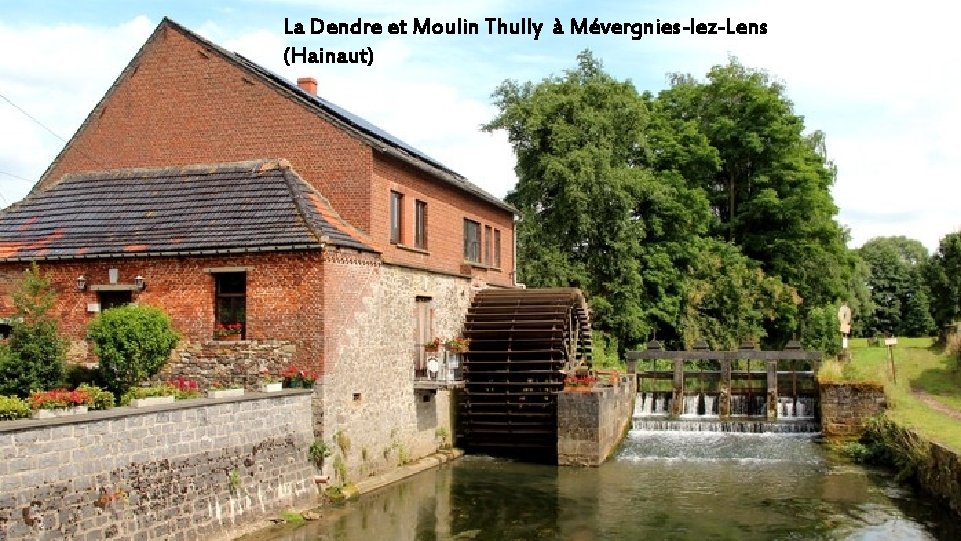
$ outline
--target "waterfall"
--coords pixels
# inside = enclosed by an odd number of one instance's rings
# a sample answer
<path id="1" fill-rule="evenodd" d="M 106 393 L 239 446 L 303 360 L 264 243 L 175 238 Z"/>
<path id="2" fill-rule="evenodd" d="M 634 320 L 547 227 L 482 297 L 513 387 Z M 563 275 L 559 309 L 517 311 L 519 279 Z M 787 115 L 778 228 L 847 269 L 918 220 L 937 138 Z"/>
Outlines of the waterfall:
<path id="1" fill-rule="evenodd" d="M 732 395 L 730 401 L 730 419 L 719 419 L 719 394 L 692 394 L 684 396 L 680 418 L 667 418 L 671 413 L 671 394 L 666 392 L 638 392 L 635 405 L 632 429 L 643 431 L 692 431 L 696 432 L 791 433 L 807 434 L 820 432 L 820 427 L 815 419 L 816 409 L 816 397 L 779 397 L 777 404 L 778 420 L 767 421 L 766 396 L 761 394 L 752 395 L 742 394 Z"/>
<path id="2" fill-rule="evenodd" d="M 635 402 L 634 417 L 649 416 L 662 416 L 670 414 L 670 408 L 671 398 L 670 393 L 662 392 L 639 392 Z"/>
<path id="3" fill-rule="evenodd" d="M 762 433 L 779 433 L 792 434 L 796 433 L 815 434 L 820 432 L 819 424 L 814 421 L 782 421 L 748 420 L 743 419 L 725 421 L 719 420 L 683 419 L 679 420 L 650 418 L 635 418 L 631 428 L 636 431 L 702 432 Z"/>

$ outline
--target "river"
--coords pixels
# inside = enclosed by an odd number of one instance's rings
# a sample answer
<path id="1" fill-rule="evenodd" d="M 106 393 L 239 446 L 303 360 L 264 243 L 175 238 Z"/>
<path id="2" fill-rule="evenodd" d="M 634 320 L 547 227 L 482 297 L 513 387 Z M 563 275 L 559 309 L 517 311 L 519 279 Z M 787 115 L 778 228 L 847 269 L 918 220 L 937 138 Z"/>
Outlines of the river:
<path id="1" fill-rule="evenodd" d="M 258 538 L 280 541 L 528 540 L 773 540 L 821 539 L 868 540 L 961 539 L 961 527 L 949 511 L 896 484 L 889 474 L 850 464 L 831 455 L 808 435 L 659 432 L 632 430 L 613 459 L 598 468 L 564 468 L 511 462 L 483 457 L 468 457 L 423 473 L 350 502 L 323 509 L 324 519 L 295 528 L 280 528 Z"/>

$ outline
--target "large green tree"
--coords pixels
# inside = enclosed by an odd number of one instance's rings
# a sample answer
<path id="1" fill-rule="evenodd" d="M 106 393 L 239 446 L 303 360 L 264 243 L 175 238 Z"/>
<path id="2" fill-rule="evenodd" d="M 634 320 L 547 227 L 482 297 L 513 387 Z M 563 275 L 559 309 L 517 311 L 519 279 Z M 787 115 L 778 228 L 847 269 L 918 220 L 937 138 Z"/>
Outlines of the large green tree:
<path id="1" fill-rule="evenodd" d="M 946 325 L 953 323 L 961 319 L 961 230 L 947 235 L 941 239 L 937 250 L 923 267 L 923 272 L 927 286 L 930 288 L 932 314 L 939 331 L 943 331 Z"/>
<path id="2" fill-rule="evenodd" d="M 500 113 L 485 129 L 505 129 L 517 155 L 518 186 L 506 197 L 522 213 L 518 233 L 519 278 L 531 286 L 575 285 L 588 293 L 597 327 L 614 335 L 620 347 L 632 347 L 654 335 L 677 347 L 702 336 L 719 346 L 729 346 L 744 338 L 762 338 L 766 332 L 761 323 L 777 329 L 778 306 L 788 306 L 780 321 L 792 328 L 797 294 L 744 256 L 737 246 L 708 236 L 717 223 L 707 193 L 697 178 L 715 173 L 721 165 L 719 155 L 693 120 L 665 114 L 657 99 L 638 93 L 630 82 L 614 80 L 587 51 L 579 56 L 577 68 L 536 83 L 503 82 L 494 94 Z"/>
<path id="3" fill-rule="evenodd" d="M 930 315 L 929 296 L 922 274 L 922 266 L 928 259 L 927 250 L 920 241 L 901 236 L 893 237 L 877 237 L 866 242 L 859 250 L 860 256 L 869 267 L 868 284 L 871 294 L 874 311 L 866 317 L 865 333 L 870 335 L 891 333 L 904 336 L 925 336 L 934 331 L 934 321 Z"/>
<path id="4" fill-rule="evenodd" d="M 778 276 L 798 289 L 806 307 L 821 306 L 847 296 L 846 288 L 853 264 L 844 245 L 844 232 L 834 218 L 837 210 L 829 190 L 835 179 L 835 167 L 826 158 L 823 132 L 804 133 L 803 118 L 795 113 L 782 85 L 763 72 L 745 67 L 732 58 L 727 64 L 713 67 L 703 83 L 688 75 L 673 75 L 671 87 L 659 95 L 660 108 L 676 120 L 694 123 L 717 153 L 721 165 L 714 171 L 703 170 L 687 178 L 705 190 L 717 219 L 711 232 L 741 247 L 745 255 L 759 262 L 767 273 Z"/>

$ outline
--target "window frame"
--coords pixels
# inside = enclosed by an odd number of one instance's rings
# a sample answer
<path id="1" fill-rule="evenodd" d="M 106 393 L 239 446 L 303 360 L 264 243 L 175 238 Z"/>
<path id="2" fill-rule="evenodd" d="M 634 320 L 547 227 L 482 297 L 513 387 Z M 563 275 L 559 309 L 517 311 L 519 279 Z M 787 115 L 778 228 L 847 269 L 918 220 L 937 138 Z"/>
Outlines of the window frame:
<path id="1" fill-rule="evenodd" d="M 501 268 L 501 233 L 500 229 L 494 228 L 493 231 L 494 235 L 493 244 L 493 257 L 494 255 L 493 264 L 493 268 Z"/>
<path id="2" fill-rule="evenodd" d="M 483 263 L 491 267 L 492 259 L 492 234 L 493 228 L 489 225 L 484 225 L 484 237 L 483 241 L 484 247 L 484 254 Z"/>
<path id="3" fill-rule="evenodd" d="M 427 233 L 428 221 L 428 205 L 426 201 L 417 199 L 415 202 L 415 214 L 414 218 L 415 222 L 414 243 L 415 247 L 422 250 L 427 250 L 428 246 L 428 237 Z"/>
<path id="4" fill-rule="evenodd" d="M 403 244 L 403 228 L 404 224 L 403 213 L 403 204 L 404 194 L 395 190 L 391 190 L 389 202 L 389 242 L 393 245 Z"/>
<path id="5" fill-rule="evenodd" d="M 246 306 L 248 283 L 246 271 L 233 271 L 229 272 L 213 272 L 214 282 L 214 325 L 241 323 L 241 339 L 246 339 Z M 243 285 L 242 291 L 222 291 L 226 284 L 221 282 L 231 278 L 237 278 L 237 275 L 242 275 Z M 234 318 L 222 313 L 222 300 L 231 305 L 228 311 L 235 314 Z M 235 299 L 240 299 L 239 304 Z M 239 316 L 236 315 L 239 311 Z"/>
<path id="6" fill-rule="evenodd" d="M 480 244 L 481 228 L 481 223 L 464 217 L 464 228 L 463 232 L 464 244 L 464 260 L 470 263 L 477 264 L 481 264 L 481 248 Z M 472 229 L 475 235 L 470 235 Z"/>

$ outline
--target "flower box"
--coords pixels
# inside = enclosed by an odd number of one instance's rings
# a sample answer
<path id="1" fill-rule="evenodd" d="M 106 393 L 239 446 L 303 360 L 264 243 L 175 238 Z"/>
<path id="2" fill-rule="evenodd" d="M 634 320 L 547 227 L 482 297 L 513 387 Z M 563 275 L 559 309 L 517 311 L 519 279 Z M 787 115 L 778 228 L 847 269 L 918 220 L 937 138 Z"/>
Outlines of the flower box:
<path id="1" fill-rule="evenodd" d="M 244 388 L 231 388 L 229 389 L 212 389 L 207 391 L 207 397 L 217 399 L 222 398 L 226 398 L 239 397 L 244 395 Z"/>
<path id="2" fill-rule="evenodd" d="M 83 405 L 81 406 L 77 406 L 65 408 L 47 409 L 40 409 L 33 412 L 32 419 L 47 419 L 86 413 L 88 412 L 88 406 Z"/>
<path id="3" fill-rule="evenodd" d="M 261 384 L 260 391 L 265 393 L 278 392 L 282 390 L 282 382 L 277 382 L 275 383 L 265 383 Z"/>
<path id="4" fill-rule="evenodd" d="M 143 398 L 133 399 L 130 401 L 129 406 L 136 408 L 148 407 L 173 403 L 176 398 L 172 395 L 168 395 L 166 396 L 159 396 Z"/>

